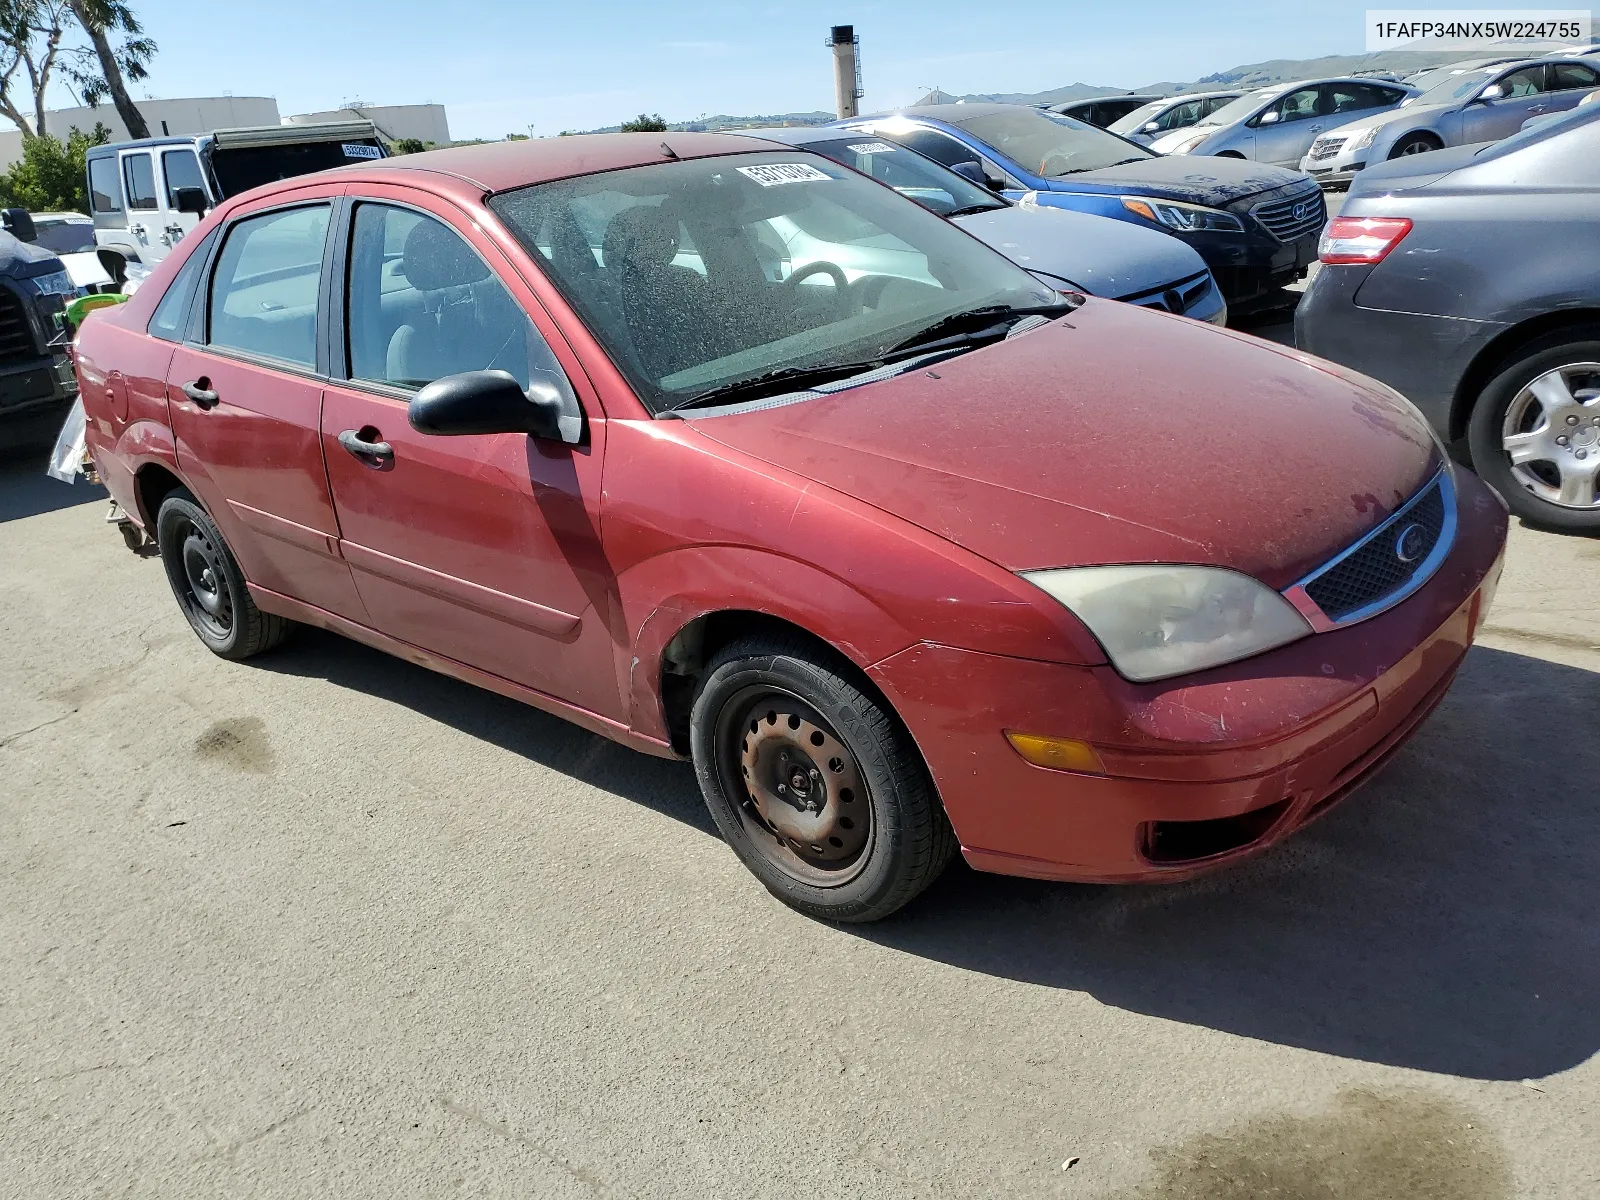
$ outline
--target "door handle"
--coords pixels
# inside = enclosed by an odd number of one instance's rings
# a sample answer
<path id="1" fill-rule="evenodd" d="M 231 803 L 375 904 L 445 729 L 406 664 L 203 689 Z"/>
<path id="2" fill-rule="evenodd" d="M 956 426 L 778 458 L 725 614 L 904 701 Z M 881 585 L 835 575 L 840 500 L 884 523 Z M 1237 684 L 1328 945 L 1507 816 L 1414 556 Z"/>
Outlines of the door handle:
<path id="1" fill-rule="evenodd" d="M 365 439 L 360 435 L 367 430 L 360 431 L 348 429 L 339 433 L 337 439 L 341 447 L 358 459 L 375 466 L 393 459 L 393 448 L 385 440 L 371 441 Z M 379 460 L 376 463 L 368 460 Z"/>
<path id="2" fill-rule="evenodd" d="M 182 384 L 181 389 L 187 398 L 203 410 L 209 410 L 215 407 L 220 401 L 219 394 L 210 388 L 208 379 L 202 378 Z"/>

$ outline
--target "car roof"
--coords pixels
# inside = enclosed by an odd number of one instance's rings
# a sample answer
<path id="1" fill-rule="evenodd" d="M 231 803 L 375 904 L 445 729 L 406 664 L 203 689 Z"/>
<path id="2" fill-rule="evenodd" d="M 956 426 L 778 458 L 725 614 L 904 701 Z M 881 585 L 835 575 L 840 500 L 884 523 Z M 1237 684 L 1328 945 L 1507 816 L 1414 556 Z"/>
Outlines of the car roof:
<path id="1" fill-rule="evenodd" d="M 307 180 L 331 176 L 387 182 L 397 175 L 432 175 L 456 180 L 489 194 L 543 182 L 683 159 L 754 153 L 780 145 L 738 134 L 708 133 L 607 133 L 487 143 L 428 151 L 353 164 L 308 176 L 294 176 L 248 194 L 256 196 L 304 185 Z"/>
<path id="2" fill-rule="evenodd" d="M 1162 95 L 1155 94 L 1131 93 L 1113 93 L 1091 97 L 1087 97 L 1060 103 L 1050 107 L 1076 107 L 1089 105 L 1109 100 L 1138 100 L 1145 103 L 1168 98 Z"/>
<path id="3" fill-rule="evenodd" d="M 836 140 L 843 137 L 859 136 L 850 131 L 833 125 L 772 127 L 738 130 L 737 136 L 764 140 L 787 145 L 802 145 L 810 142 L 826 140 Z"/>
<path id="4" fill-rule="evenodd" d="M 993 102 L 964 103 L 954 104 L 922 105 L 882 111 L 847 120 L 853 122 L 887 119 L 894 117 L 906 117 L 939 120 L 954 124 L 958 117 L 963 118 L 1000 113 L 1009 113 L 1021 110 L 1040 113 L 1044 111 L 1031 106 Z"/>

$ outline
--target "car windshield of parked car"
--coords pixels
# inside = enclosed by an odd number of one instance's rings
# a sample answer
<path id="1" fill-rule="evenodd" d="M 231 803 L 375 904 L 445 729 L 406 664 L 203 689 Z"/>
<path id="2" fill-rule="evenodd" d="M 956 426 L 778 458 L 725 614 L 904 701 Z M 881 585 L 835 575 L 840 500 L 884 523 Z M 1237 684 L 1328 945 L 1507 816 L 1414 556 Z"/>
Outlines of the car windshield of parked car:
<path id="1" fill-rule="evenodd" d="M 926 157 L 892 142 L 859 136 L 807 144 L 806 148 L 869 176 L 890 187 L 941 216 L 961 215 L 1006 207 L 1007 203 L 986 189 Z"/>
<path id="2" fill-rule="evenodd" d="M 1257 91 L 1238 98 L 1216 110 L 1198 124 L 1204 126 L 1226 126 L 1250 118 L 1266 103 L 1286 93 L 1290 88 L 1274 88 Z"/>
<path id="3" fill-rule="evenodd" d="M 959 113 L 943 118 L 1028 171 L 1049 179 L 1096 170 L 1156 156 L 1151 152 L 1093 126 L 1059 115 L 1020 106 L 965 116 Z"/>
<path id="4" fill-rule="evenodd" d="M 1067 303 L 1025 271 L 916 203 L 819 155 L 795 150 L 669 162 L 538 184 L 494 196 L 489 204 L 551 278 L 653 412 L 681 406 L 711 393 L 785 372 L 847 375 L 964 314 L 1030 310 Z"/>
<path id="5" fill-rule="evenodd" d="M 1145 124 L 1156 118 L 1166 108 L 1173 104 L 1171 100 L 1163 99 L 1144 104 L 1106 127 L 1112 132 L 1125 136 L 1140 132 Z"/>
<path id="6" fill-rule="evenodd" d="M 1469 71 L 1438 82 L 1422 94 L 1414 99 L 1411 107 L 1448 104 L 1466 99 L 1487 84 L 1499 68 L 1489 68 Z"/>
<path id="7" fill-rule="evenodd" d="M 37 233 L 35 244 L 58 253 L 74 253 L 90 251 L 95 248 L 94 227 L 90 221 L 74 222 L 36 218 L 35 225 Z"/>

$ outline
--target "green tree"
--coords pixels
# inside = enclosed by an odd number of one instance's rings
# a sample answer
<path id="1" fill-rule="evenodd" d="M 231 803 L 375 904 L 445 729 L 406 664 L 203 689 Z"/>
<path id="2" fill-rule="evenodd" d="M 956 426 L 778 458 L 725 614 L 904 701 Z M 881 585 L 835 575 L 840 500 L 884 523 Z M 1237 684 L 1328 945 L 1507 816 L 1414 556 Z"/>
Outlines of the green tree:
<path id="1" fill-rule="evenodd" d="M 89 38 L 100 69 L 99 77 L 84 79 L 81 83 L 84 101 L 92 107 L 109 95 L 132 139 L 150 137 L 149 127 L 128 93 L 126 82 L 147 79 L 149 64 L 157 49 L 155 42 L 144 36 L 142 26 L 134 13 L 123 0 L 66 0 L 77 22 Z M 120 44 L 113 44 L 113 36 L 121 38 Z"/>
<path id="2" fill-rule="evenodd" d="M 24 139 L 21 159 L 0 176 L 0 207 L 21 207 L 33 212 L 52 211 L 89 211 L 86 193 L 86 153 L 88 148 L 108 142 L 110 130 L 98 123 L 88 135 L 75 127 L 70 131 L 65 142 L 49 134 Z"/>
<path id="3" fill-rule="evenodd" d="M 650 116 L 641 112 L 636 118 L 621 123 L 621 132 L 667 132 L 667 124 L 659 113 Z"/>
<path id="4" fill-rule="evenodd" d="M 414 138 L 402 138 L 392 141 L 389 151 L 395 156 L 417 153 L 424 151 L 426 147 L 424 142 L 420 139 Z"/>

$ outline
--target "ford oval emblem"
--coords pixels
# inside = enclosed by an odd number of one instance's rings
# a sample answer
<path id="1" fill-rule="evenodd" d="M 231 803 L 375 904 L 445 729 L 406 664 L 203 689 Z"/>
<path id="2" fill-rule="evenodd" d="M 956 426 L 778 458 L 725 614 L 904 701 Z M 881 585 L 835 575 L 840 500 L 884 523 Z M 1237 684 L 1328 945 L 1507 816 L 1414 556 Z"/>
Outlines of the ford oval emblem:
<path id="1" fill-rule="evenodd" d="M 1401 563 L 1411 564 L 1421 557 L 1425 550 L 1426 532 L 1422 525 L 1414 523 L 1401 530 L 1394 543 L 1394 552 Z"/>

